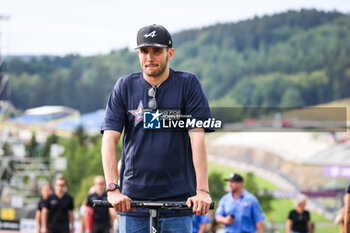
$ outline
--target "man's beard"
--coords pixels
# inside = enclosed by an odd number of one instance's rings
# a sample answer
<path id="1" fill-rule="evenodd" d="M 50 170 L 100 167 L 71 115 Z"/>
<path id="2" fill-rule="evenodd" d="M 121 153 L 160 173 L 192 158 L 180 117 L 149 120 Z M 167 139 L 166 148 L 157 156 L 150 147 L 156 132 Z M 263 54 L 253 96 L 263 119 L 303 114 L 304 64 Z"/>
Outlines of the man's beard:
<path id="1" fill-rule="evenodd" d="M 238 192 L 239 188 L 235 188 L 230 191 L 233 193 L 234 193 Z"/>
<path id="2" fill-rule="evenodd" d="M 159 76 L 164 73 L 167 66 L 168 59 L 168 55 L 167 54 L 165 61 L 166 62 L 161 62 L 158 70 L 154 72 L 148 72 L 146 67 L 145 69 L 144 67 L 143 71 L 147 76 L 151 77 L 155 77 Z"/>

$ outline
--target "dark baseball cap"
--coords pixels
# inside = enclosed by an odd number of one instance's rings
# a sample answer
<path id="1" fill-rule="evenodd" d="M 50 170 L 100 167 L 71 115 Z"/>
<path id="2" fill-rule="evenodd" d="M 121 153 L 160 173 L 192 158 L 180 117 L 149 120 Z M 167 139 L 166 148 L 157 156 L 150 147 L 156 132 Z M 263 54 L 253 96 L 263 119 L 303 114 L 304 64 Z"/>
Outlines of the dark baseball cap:
<path id="1" fill-rule="evenodd" d="M 228 179 L 225 179 L 225 181 L 236 182 L 243 182 L 243 177 L 240 175 L 236 173 L 232 173 L 232 175 L 231 173 Z"/>
<path id="2" fill-rule="evenodd" d="M 167 29 L 160 25 L 152 24 L 154 25 L 146 26 L 144 27 L 139 30 L 137 34 L 137 45 L 136 49 L 143 47 L 149 46 L 162 47 L 167 47 L 172 48 L 172 44 L 173 44 L 171 36 Z"/>

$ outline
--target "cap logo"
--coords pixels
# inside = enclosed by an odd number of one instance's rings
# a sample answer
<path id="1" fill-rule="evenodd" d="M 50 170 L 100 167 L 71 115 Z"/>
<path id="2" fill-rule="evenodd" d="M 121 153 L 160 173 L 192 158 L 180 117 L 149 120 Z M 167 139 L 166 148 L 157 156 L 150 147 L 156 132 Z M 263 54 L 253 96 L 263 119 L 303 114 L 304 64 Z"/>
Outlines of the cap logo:
<path id="1" fill-rule="evenodd" d="M 157 36 L 156 33 L 156 31 L 152 31 L 152 32 L 148 34 L 147 33 L 143 36 L 146 38 L 150 37 L 151 35 L 152 38 L 156 36 Z"/>

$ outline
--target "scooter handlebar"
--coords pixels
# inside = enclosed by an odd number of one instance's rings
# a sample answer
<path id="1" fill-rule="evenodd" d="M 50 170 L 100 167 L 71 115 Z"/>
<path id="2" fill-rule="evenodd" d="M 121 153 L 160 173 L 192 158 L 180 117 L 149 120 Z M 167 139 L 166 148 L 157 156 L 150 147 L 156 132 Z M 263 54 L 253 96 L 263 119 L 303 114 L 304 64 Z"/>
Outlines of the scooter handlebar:
<path id="1" fill-rule="evenodd" d="M 193 208 L 188 208 L 188 207 L 184 201 L 167 201 L 163 202 L 159 201 L 144 201 L 132 200 L 130 201 L 131 205 L 131 208 L 135 208 L 137 207 L 141 208 L 158 209 L 162 208 L 163 209 L 185 210 L 191 209 Z M 108 201 L 102 200 L 94 200 L 93 203 L 93 207 L 104 207 L 113 208 L 113 207 Z M 214 203 L 213 201 L 210 205 L 210 209 L 214 209 Z"/>

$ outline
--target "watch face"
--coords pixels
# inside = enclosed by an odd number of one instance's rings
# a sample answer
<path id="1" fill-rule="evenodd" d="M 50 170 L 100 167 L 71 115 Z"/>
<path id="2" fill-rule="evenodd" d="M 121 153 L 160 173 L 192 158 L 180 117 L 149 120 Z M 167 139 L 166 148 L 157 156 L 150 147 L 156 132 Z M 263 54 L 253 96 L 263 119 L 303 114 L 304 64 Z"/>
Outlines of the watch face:
<path id="1" fill-rule="evenodd" d="M 116 188 L 116 184 L 112 183 L 111 182 L 108 186 L 108 190 L 114 190 Z"/>

